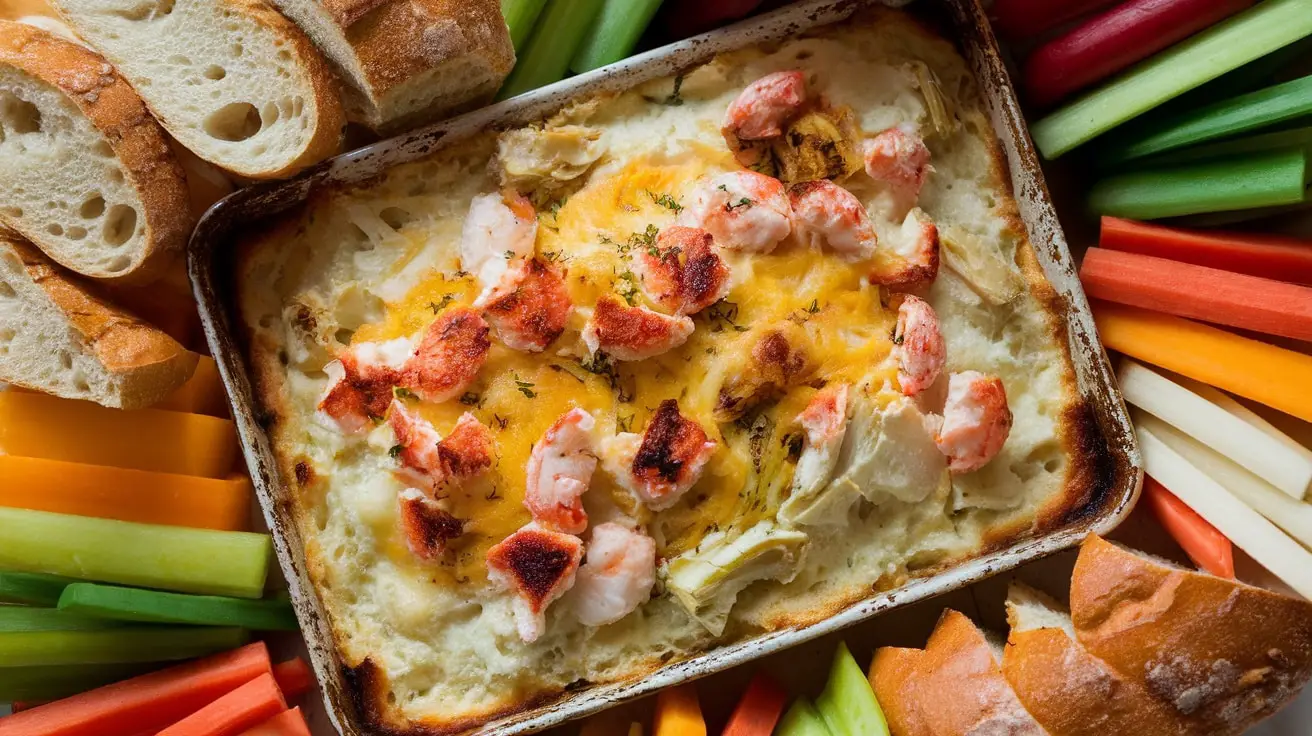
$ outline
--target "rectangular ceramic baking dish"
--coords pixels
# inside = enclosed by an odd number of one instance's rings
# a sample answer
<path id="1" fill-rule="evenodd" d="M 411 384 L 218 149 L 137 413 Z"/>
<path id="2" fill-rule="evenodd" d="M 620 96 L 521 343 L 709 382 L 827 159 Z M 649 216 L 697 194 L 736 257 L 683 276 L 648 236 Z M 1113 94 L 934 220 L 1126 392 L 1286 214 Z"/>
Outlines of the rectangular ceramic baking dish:
<path id="1" fill-rule="evenodd" d="M 226 386 L 248 465 L 285 574 L 331 719 L 344 736 L 362 736 L 371 732 L 357 711 L 318 596 L 307 575 L 302 540 L 290 509 L 288 486 L 280 477 L 267 435 L 261 425 L 237 331 L 233 288 L 229 288 L 235 246 L 243 232 L 260 227 L 263 220 L 304 202 L 317 187 L 364 182 L 397 165 L 420 158 L 485 129 L 517 126 L 546 117 L 575 97 L 620 90 L 696 66 L 721 52 L 783 38 L 843 19 L 870 3 L 904 4 L 898 0 L 809 0 L 734 26 L 677 43 L 440 124 L 339 156 L 289 181 L 248 187 L 219 202 L 200 222 L 190 243 L 189 268 L 209 345 Z M 1104 533 L 1115 527 L 1132 508 L 1141 480 L 1141 463 L 1131 426 L 1107 358 L 1096 337 L 1093 321 L 997 45 L 978 0 L 921 0 L 912 10 L 936 26 L 961 49 L 979 83 L 996 136 L 1001 141 L 1019 209 L 1045 274 L 1060 295 L 1078 387 L 1092 413 L 1090 452 L 1098 456 L 1096 490 L 1050 533 L 1021 538 L 1011 545 L 886 592 L 880 592 L 814 625 L 778 631 L 672 663 L 642 680 L 577 690 L 545 705 L 486 724 L 470 734 L 522 734 L 538 731 L 674 684 L 702 677 L 866 620 L 886 610 L 950 591 L 1072 546 L 1091 532 Z"/>

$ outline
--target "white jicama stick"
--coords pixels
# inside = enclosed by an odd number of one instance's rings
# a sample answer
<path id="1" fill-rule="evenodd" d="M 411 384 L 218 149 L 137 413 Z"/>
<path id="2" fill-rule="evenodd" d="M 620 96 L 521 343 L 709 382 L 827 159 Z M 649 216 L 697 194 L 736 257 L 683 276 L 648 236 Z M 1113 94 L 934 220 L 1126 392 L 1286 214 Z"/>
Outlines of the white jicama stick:
<path id="1" fill-rule="evenodd" d="M 1188 389 L 1134 361 L 1126 360 L 1121 364 L 1118 376 L 1122 392 L 1127 402 L 1177 428 L 1248 470 L 1295 499 L 1302 500 L 1312 482 L 1312 459 Z"/>
<path id="2" fill-rule="evenodd" d="M 1246 553 L 1303 597 L 1312 600 L 1312 554 L 1305 549 L 1178 454 L 1147 429 L 1138 427 L 1141 450 L 1147 472 Z"/>
<path id="3" fill-rule="evenodd" d="M 1301 443 L 1231 396 L 1213 387 L 1197 382 L 1192 379 L 1183 379 L 1181 383 L 1202 397 L 1215 404 L 1234 416 L 1242 420 L 1280 442 L 1301 455 L 1312 464 L 1312 450 Z"/>
<path id="4" fill-rule="evenodd" d="M 1148 431 L 1191 464 L 1214 480 L 1224 488 L 1305 546 L 1312 548 L 1312 505 L 1293 500 L 1266 482 L 1175 428 L 1150 415 L 1136 412 L 1135 424 Z"/>

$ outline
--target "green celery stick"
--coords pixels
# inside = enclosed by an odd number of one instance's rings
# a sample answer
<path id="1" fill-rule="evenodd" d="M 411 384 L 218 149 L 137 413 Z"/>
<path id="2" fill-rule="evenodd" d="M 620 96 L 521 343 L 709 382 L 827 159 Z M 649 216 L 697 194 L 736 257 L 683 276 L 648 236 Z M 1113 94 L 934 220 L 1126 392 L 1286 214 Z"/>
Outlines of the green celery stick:
<path id="1" fill-rule="evenodd" d="M 132 663 L 130 664 L 41 666 L 33 667 L 0 667 L 0 702 L 25 701 L 45 701 L 63 698 L 146 673 L 156 668 L 153 664 Z"/>
<path id="2" fill-rule="evenodd" d="M 1187 216 L 1165 220 L 1160 223 L 1172 227 L 1189 228 L 1213 228 L 1228 227 L 1238 224 L 1300 212 L 1312 208 L 1312 189 L 1309 189 L 1302 202 L 1291 205 L 1243 210 L 1226 211 Z"/>
<path id="3" fill-rule="evenodd" d="M 525 49 L 498 95 L 498 99 L 506 99 L 561 80 L 566 76 L 570 62 L 599 14 L 603 0 L 548 0 L 547 6 L 526 45 Z"/>
<path id="4" fill-rule="evenodd" d="M 1312 10 L 1306 0 L 1265 0 L 1254 7 L 1188 39 L 1137 65 L 1104 85 L 1056 111 L 1033 125 L 1030 132 L 1045 158 L 1053 159 L 1199 85 L 1312 34 Z"/>
<path id="5" fill-rule="evenodd" d="M 295 630 L 299 627 L 289 600 L 249 600 L 227 597 L 188 595 L 76 582 L 66 588 L 58 603 L 59 611 L 80 614 L 84 616 L 125 621 L 223 626 L 235 626 L 255 630 Z"/>
<path id="6" fill-rule="evenodd" d="M 1100 153 L 1100 158 L 1113 163 L 1128 161 L 1242 134 L 1312 115 L 1312 75 L 1218 102 L 1159 123 L 1150 132 L 1125 139 L 1118 138 Z"/>
<path id="7" fill-rule="evenodd" d="M 840 643 L 832 664 L 828 683 L 816 702 L 816 708 L 831 732 L 837 736 L 888 736 L 889 732 L 884 716 L 868 679 L 851 654 L 845 643 Z"/>
<path id="8" fill-rule="evenodd" d="M 1095 214 L 1145 220 L 1150 220 L 1211 212 L 1289 205 L 1301 202 L 1306 194 L 1307 174 L 1306 154 L 1300 149 L 1177 167 L 1139 171 L 1112 176 L 1097 182 L 1090 194 L 1090 208 Z"/>
<path id="9" fill-rule="evenodd" d="M 1227 99 L 1263 88 L 1279 82 L 1281 73 L 1294 66 L 1297 61 L 1312 52 L 1312 39 L 1307 38 L 1272 52 L 1200 86 L 1168 102 L 1145 117 L 1155 117 L 1163 114 L 1173 115 L 1204 106 L 1218 100 Z"/>
<path id="10" fill-rule="evenodd" d="M 0 568 L 53 574 L 82 579 L 185 592 L 255 598 L 262 595 L 272 548 L 269 535 L 153 525 L 0 507 Z"/>
<path id="11" fill-rule="evenodd" d="M 1214 142 L 1173 151 L 1134 162 L 1134 167 L 1158 167 L 1191 163 L 1272 151 L 1299 149 L 1312 153 L 1312 127 L 1301 127 L 1245 137 Z"/>
<path id="12" fill-rule="evenodd" d="M 64 577 L 37 573 L 11 572 L 0 572 L 0 602 L 51 607 L 55 606 L 63 590 L 73 579 Z"/>
<path id="13" fill-rule="evenodd" d="M 188 627 L 133 626 L 95 631 L 0 632 L 0 668 L 63 665 L 108 664 L 181 660 L 235 648 L 249 641 L 249 634 L 243 629 L 231 627 Z"/>
<path id="14" fill-rule="evenodd" d="M 0 606 L 0 634 L 10 632 L 101 630 L 124 626 L 121 622 L 106 620 L 74 612 L 64 611 L 52 608 L 34 608 L 19 606 Z"/>
<path id="15" fill-rule="evenodd" d="M 502 14 L 508 26 L 516 55 L 521 52 L 533 29 L 545 5 L 548 0 L 501 0 L 501 6 Z"/>
<path id="16" fill-rule="evenodd" d="M 662 0 L 604 0 L 600 18 L 593 26 L 582 46 L 574 57 L 570 67 L 575 73 L 583 73 L 621 60 L 631 55 L 640 38 L 659 8 Z"/>
<path id="17" fill-rule="evenodd" d="M 784 715 L 774 732 L 774 736 L 833 736 L 823 719 L 812 704 L 805 698 L 798 698 L 792 704 Z"/>

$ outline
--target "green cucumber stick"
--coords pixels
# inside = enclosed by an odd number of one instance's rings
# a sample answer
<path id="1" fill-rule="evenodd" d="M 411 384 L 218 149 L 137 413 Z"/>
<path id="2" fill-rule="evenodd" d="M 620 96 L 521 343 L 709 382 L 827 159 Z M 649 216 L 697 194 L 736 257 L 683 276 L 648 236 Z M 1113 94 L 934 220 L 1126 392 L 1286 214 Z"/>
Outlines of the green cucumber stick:
<path id="1" fill-rule="evenodd" d="M 605 0 L 600 16 L 574 57 L 570 67 L 575 73 L 583 73 L 621 60 L 631 55 L 639 40 L 659 8 L 662 0 Z"/>
<path id="2" fill-rule="evenodd" d="M 1211 212 L 1278 206 L 1299 203 L 1306 196 L 1307 178 L 1307 156 L 1303 150 L 1292 150 L 1185 166 L 1132 172 L 1113 176 L 1097 182 L 1090 194 L 1090 209 L 1096 214 L 1144 220 L 1150 220 Z"/>
<path id="3" fill-rule="evenodd" d="M 803 697 L 794 701 L 782 718 L 773 736 L 834 736 L 826 725 L 824 720 L 809 700 Z"/>
<path id="4" fill-rule="evenodd" d="M 1302 149 L 1312 155 L 1312 127 L 1302 127 L 1213 142 L 1169 152 L 1134 162 L 1135 167 L 1158 167 L 1199 162 L 1237 156 L 1283 150 Z"/>
<path id="5" fill-rule="evenodd" d="M 68 665 L 25 667 L 0 667 L 0 702 L 25 701 L 47 701 L 63 698 L 146 673 L 156 667 L 152 664 L 133 663 L 127 664 L 92 665 Z"/>
<path id="6" fill-rule="evenodd" d="M 1243 65 L 1312 34 L 1312 13 L 1307 0 L 1265 0 L 1252 8 L 1197 34 L 1135 66 L 1106 84 L 1054 112 L 1033 125 L 1030 132 L 1045 158 L 1053 159 L 1189 90 Z"/>
<path id="7" fill-rule="evenodd" d="M 816 700 L 816 707 L 831 732 L 837 736 L 889 736 L 889 731 L 883 714 L 867 676 L 856 662 L 845 643 L 840 643 L 831 668 L 829 680 L 824 690 Z"/>
<path id="8" fill-rule="evenodd" d="M 59 576 L 36 573 L 12 572 L 0 572 L 0 603 L 8 603 L 50 607 L 55 606 L 63 590 L 73 579 Z"/>
<path id="9" fill-rule="evenodd" d="M 600 12 L 603 0 L 548 0 L 547 5 L 514 68 L 498 94 L 498 99 L 506 99 L 561 80 L 567 75 L 569 65 Z"/>
<path id="10" fill-rule="evenodd" d="M 273 548 L 268 535 L 143 524 L 11 508 L 0 508 L 0 568 L 59 575 L 76 578 L 183 592 L 253 598 L 261 597 Z"/>
<path id="11" fill-rule="evenodd" d="M 239 647 L 249 640 L 249 634 L 243 629 L 227 627 L 194 627 L 131 626 L 95 631 L 0 632 L 0 668 L 63 665 L 108 664 L 181 660 Z"/>
<path id="12" fill-rule="evenodd" d="M 105 620 L 86 615 L 50 608 L 35 608 L 20 606 L 0 606 L 0 634 L 11 632 L 102 630 L 124 626 L 121 622 Z"/>
<path id="13" fill-rule="evenodd" d="M 545 5 L 548 0 L 501 0 L 501 6 L 502 14 L 507 24 L 515 51 L 517 55 L 521 52 L 533 29 Z"/>
<path id="14" fill-rule="evenodd" d="M 1312 74 L 1305 77 L 1202 107 L 1154 125 L 1150 131 L 1122 140 L 1113 135 L 1113 142 L 1100 153 L 1100 158 L 1118 163 L 1238 135 L 1312 115 Z"/>
<path id="15" fill-rule="evenodd" d="M 85 616 L 124 621 L 242 627 L 253 630 L 296 630 L 298 625 L 289 600 L 250 600 L 226 597 L 190 595 L 85 583 L 73 583 L 66 588 L 58 603 L 59 611 Z"/>

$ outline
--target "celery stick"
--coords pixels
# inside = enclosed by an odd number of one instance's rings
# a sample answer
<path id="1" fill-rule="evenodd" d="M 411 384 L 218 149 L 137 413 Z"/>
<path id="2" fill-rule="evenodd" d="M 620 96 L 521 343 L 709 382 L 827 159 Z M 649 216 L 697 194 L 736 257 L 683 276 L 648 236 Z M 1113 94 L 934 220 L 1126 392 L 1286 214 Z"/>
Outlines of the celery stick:
<path id="1" fill-rule="evenodd" d="M 525 43 L 528 39 L 545 5 L 548 0 L 502 0 L 501 5 L 502 13 L 510 32 L 514 49 L 517 55 L 521 52 Z"/>
<path id="2" fill-rule="evenodd" d="M 1134 172 L 1109 177 L 1098 182 L 1090 193 L 1090 209 L 1097 214 L 1145 220 L 1213 212 L 1285 205 L 1301 202 L 1306 193 L 1307 174 L 1306 157 L 1302 150 L 1294 150 L 1185 166 Z"/>
<path id="3" fill-rule="evenodd" d="M 20 606 L 0 606 L 0 632 L 101 630 L 124 626 L 121 622 L 107 620 L 87 615 L 50 608 L 32 608 Z"/>
<path id="4" fill-rule="evenodd" d="M 57 665 L 105 664 L 180 660 L 235 648 L 247 642 L 250 636 L 245 630 L 233 627 L 186 627 L 131 626 L 97 631 L 0 632 L 0 668 Z"/>
<path id="5" fill-rule="evenodd" d="M 1305 195 L 1304 200 L 1297 204 L 1272 207 L 1217 212 L 1173 218 L 1161 223 L 1172 227 L 1189 228 L 1212 228 L 1227 227 L 1242 223 L 1280 216 L 1312 209 L 1312 188 Z"/>
<path id="6" fill-rule="evenodd" d="M 1312 11 L 1307 0 L 1266 0 L 1253 8 L 1218 24 L 1137 65 L 1108 83 L 1042 119 L 1032 126 L 1031 134 L 1045 158 L 1053 159 L 1187 91 L 1234 69 L 1312 34 Z"/>
<path id="7" fill-rule="evenodd" d="M 798 698 L 790 707 L 781 720 L 773 736 L 833 736 L 820 715 L 812 704 L 805 698 Z"/>
<path id="8" fill-rule="evenodd" d="M 1266 87 L 1278 82 L 1281 73 L 1287 70 L 1307 54 L 1312 53 L 1312 39 L 1307 38 L 1272 52 L 1200 86 L 1166 103 L 1146 117 L 1153 117 L 1164 114 L 1173 115 L 1210 104 L 1217 100 L 1227 99 Z"/>
<path id="9" fill-rule="evenodd" d="M 0 568 L 53 574 L 82 579 L 184 592 L 254 598 L 262 596 L 271 550 L 269 535 L 153 525 L 0 507 Z"/>
<path id="10" fill-rule="evenodd" d="M 845 643 L 840 643 L 832 664 L 828 683 L 816 702 L 816 707 L 831 733 L 837 736 L 888 736 L 889 732 L 885 719 L 869 681 L 849 651 Z"/>
<path id="11" fill-rule="evenodd" d="M 571 63 L 570 69 L 577 73 L 583 73 L 622 60 L 630 55 L 661 4 L 661 0 L 604 0 L 600 18 L 595 24 Z"/>
<path id="12" fill-rule="evenodd" d="M 70 578 L 36 573 L 8 572 L 0 572 L 0 603 L 12 603 L 51 607 L 55 606 L 64 588 L 74 580 Z"/>
<path id="13" fill-rule="evenodd" d="M 156 667 L 151 664 L 131 663 L 125 664 L 91 665 L 68 665 L 25 667 L 0 667 L 0 702 L 54 700 L 73 695 L 149 672 Z"/>
<path id="14" fill-rule="evenodd" d="M 1192 163 L 1230 157 L 1281 150 L 1301 149 L 1312 154 L 1312 127 L 1301 127 L 1292 129 L 1221 141 L 1195 146 L 1173 151 L 1135 162 L 1135 166 L 1147 166 L 1156 167 Z"/>
<path id="15" fill-rule="evenodd" d="M 290 603 L 287 599 L 249 600 L 226 597 L 190 595 L 75 582 L 65 589 L 59 601 L 59 611 L 124 621 L 229 626 L 236 626 L 254 630 L 296 630 L 298 625 Z"/>
<path id="16" fill-rule="evenodd" d="M 505 99 L 559 81 L 565 77 L 570 63 L 601 9 L 602 0 L 548 0 L 548 4 L 509 77 L 498 94 L 498 99 Z"/>
<path id="17" fill-rule="evenodd" d="M 1152 131 L 1123 140 L 1117 140 L 1100 153 L 1101 159 L 1115 163 L 1127 161 L 1241 134 L 1312 115 L 1312 75 L 1215 103 L 1154 125 Z"/>

